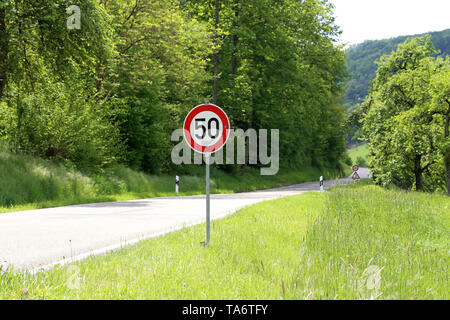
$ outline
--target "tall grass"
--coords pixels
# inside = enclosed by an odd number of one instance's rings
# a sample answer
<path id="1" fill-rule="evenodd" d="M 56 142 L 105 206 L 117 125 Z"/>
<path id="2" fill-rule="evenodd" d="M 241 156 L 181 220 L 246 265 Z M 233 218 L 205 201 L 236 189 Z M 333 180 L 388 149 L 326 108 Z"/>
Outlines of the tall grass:
<path id="1" fill-rule="evenodd" d="M 188 228 L 159 238 L 141 242 L 135 246 L 69 266 L 40 273 L 34 276 L 9 272 L 0 274 L 0 299 L 197 299 L 281 299 L 289 296 L 284 284 L 288 285 L 296 275 L 301 258 L 298 253 L 298 248 L 309 222 L 320 211 L 323 195 L 316 193 L 282 200 L 264 202 L 251 207 L 245 208 L 235 215 L 219 221 L 211 221 L 211 244 L 207 247 L 202 247 L 199 242 L 204 241 L 204 225 Z"/>
<path id="2" fill-rule="evenodd" d="M 296 297 L 315 299 L 450 299 L 448 270 L 450 243 L 450 199 L 446 196 L 388 190 L 373 186 L 349 186 L 344 188 L 338 188 L 329 193 L 325 209 L 313 226 L 309 229 L 300 251 L 303 259 L 298 272 L 298 278 L 293 284 L 296 288 Z"/>
<path id="3" fill-rule="evenodd" d="M 149 175 L 118 165 L 96 172 L 84 172 L 68 168 L 60 164 L 25 155 L 18 155 L 3 151 L 0 155 L 0 212 L 4 212 L 66 205 L 95 202 L 100 202 L 175 195 L 175 177 L 167 175 Z M 299 170 L 282 170 L 275 176 L 261 176 L 258 169 L 248 168 L 246 174 L 238 173 L 230 174 L 213 167 L 211 171 L 211 193 L 229 193 L 255 190 L 316 180 L 322 175 L 330 179 L 339 176 L 339 170 L 320 170 L 316 168 L 306 167 Z M 205 189 L 204 172 L 204 166 L 192 166 L 189 171 L 189 175 L 181 175 L 180 194 L 184 195 L 203 194 Z"/>
<path id="4" fill-rule="evenodd" d="M 369 148 L 368 144 L 364 144 L 349 150 L 347 152 L 353 163 L 353 164 L 357 164 L 361 167 L 363 167 L 367 166 L 368 162 L 369 152 Z"/>

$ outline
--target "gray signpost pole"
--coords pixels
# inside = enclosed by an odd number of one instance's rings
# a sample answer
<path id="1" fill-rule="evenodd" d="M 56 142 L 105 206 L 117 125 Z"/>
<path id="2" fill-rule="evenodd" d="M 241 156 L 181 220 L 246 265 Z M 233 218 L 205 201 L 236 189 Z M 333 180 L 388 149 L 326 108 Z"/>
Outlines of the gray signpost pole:
<path id="1" fill-rule="evenodd" d="M 220 107 L 207 104 L 198 106 L 191 110 L 187 116 L 183 125 L 184 131 L 184 137 L 187 144 L 195 151 L 201 154 L 204 154 L 204 158 L 206 166 L 205 183 L 206 181 L 206 241 L 200 243 L 204 246 L 208 245 L 210 241 L 210 173 L 211 153 L 215 153 L 223 147 L 229 138 L 230 132 L 230 123 L 228 117 Z M 215 134 L 214 137 L 211 132 L 213 127 Z"/>
<path id="2" fill-rule="evenodd" d="M 206 245 L 208 245 L 210 241 L 210 156 L 209 154 L 205 154 L 206 170 Z"/>

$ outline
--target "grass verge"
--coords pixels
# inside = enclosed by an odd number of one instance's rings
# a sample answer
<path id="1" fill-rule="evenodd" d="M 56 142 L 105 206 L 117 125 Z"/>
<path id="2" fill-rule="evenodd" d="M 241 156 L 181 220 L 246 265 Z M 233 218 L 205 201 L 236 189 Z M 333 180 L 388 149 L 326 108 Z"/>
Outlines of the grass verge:
<path id="1" fill-rule="evenodd" d="M 204 225 L 188 228 L 159 238 L 141 242 L 135 246 L 102 256 L 89 259 L 85 262 L 39 274 L 35 276 L 7 273 L 0 276 L 0 299 L 214 299 L 245 299 L 251 297 L 258 299 L 289 297 L 288 286 L 295 278 L 301 258 L 298 254 L 298 248 L 306 231 L 307 225 L 317 214 L 322 203 L 323 195 L 316 193 L 293 198 L 261 203 L 254 206 L 245 208 L 234 215 L 221 220 L 212 222 L 212 237 L 211 246 L 204 248 L 199 245 L 204 239 Z"/>
<path id="2" fill-rule="evenodd" d="M 212 223 L 212 241 L 210 247 L 202 248 L 198 243 L 204 239 L 204 225 L 192 227 L 155 239 L 143 241 L 135 246 L 69 266 L 40 273 L 35 276 L 7 272 L 0 275 L 0 298 L 5 299 L 398 299 L 449 299 L 448 283 L 448 265 L 450 218 L 450 200 L 445 196 L 382 189 L 363 181 L 346 187 L 339 187 L 325 194 L 311 193 L 278 200 L 265 202 L 245 208 L 234 215 Z"/>
<path id="3" fill-rule="evenodd" d="M 366 167 L 368 163 L 369 151 L 369 149 L 368 144 L 364 144 L 349 150 L 347 152 L 352 161 L 353 164 L 357 164 L 361 167 Z"/>
<path id="4" fill-rule="evenodd" d="M 361 183 L 341 188 L 337 188 L 328 194 L 326 207 L 315 222 L 308 230 L 301 252 L 303 257 L 295 284 L 299 289 L 298 297 L 316 299 L 449 299 L 448 256 L 450 248 L 450 199 L 443 195 L 390 190 L 368 185 L 368 180 Z"/>
<path id="5" fill-rule="evenodd" d="M 0 188 L 0 212 L 18 211 L 87 203 L 118 201 L 175 195 L 175 177 L 166 175 L 149 175 L 121 166 L 110 167 L 98 173 L 85 173 L 48 161 L 24 155 L 16 155 L 6 152 L 0 152 L 0 180 L 3 184 Z M 303 168 L 299 170 L 281 170 L 276 176 L 261 176 L 259 170 L 249 168 L 247 174 L 229 174 L 212 167 L 211 174 L 211 193 L 229 193 L 256 190 L 316 180 L 322 175 L 329 179 L 340 176 L 338 170 L 320 170 L 316 168 Z M 180 189 L 180 195 L 186 195 L 203 194 L 205 189 L 204 168 L 200 167 L 193 167 L 191 175 L 181 176 Z"/>

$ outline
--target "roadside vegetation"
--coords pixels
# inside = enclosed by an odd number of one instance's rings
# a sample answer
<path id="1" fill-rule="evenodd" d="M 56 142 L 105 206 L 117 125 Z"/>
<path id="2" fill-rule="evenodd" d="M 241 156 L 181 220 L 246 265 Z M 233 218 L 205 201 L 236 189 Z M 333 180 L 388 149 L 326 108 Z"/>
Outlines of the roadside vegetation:
<path id="1" fill-rule="evenodd" d="M 181 127 L 189 110 L 207 100 L 221 107 L 228 115 L 233 129 L 280 129 L 280 166 L 336 168 L 345 149 L 344 107 L 341 103 L 346 75 L 345 53 L 343 47 L 334 44 L 341 31 L 334 21 L 332 3 L 328 0 L 241 0 L 237 1 L 119 0 L 104 1 L 88 0 L 53 0 L 49 2 L 11 0 L 0 2 L 0 141 L 7 143 L 9 151 L 57 161 L 78 169 L 95 171 L 120 165 L 153 175 L 176 174 L 178 167 L 171 162 L 172 143 L 170 134 Z M 69 28 L 73 19 L 67 12 L 69 5 L 78 7 L 81 15 L 80 28 Z"/>
<path id="2" fill-rule="evenodd" d="M 381 56 L 390 54 L 397 49 L 398 45 L 410 38 L 424 36 L 424 33 L 419 35 L 415 35 L 401 36 L 388 39 L 376 40 L 368 40 L 358 44 L 352 45 L 347 49 L 346 54 L 348 65 L 348 69 L 351 76 L 346 85 L 346 96 L 345 105 L 347 109 L 358 107 L 359 103 L 365 99 L 369 92 L 370 82 L 376 77 L 377 65 L 374 61 L 378 60 Z M 439 31 L 426 33 L 431 36 L 431 41 L 438 51 L 438 55 L 444 57 L 450 54 L 450 29 Z"/>
<path id="3" fill-rule="evenodd" d="M 353 165 L 357 164 L 360 167 L 367 167 L 368 163 L 369 149 L 367 144 L 363 144 L 363 145 L 358 146 L 347 151 L 347 153 L 351 160 Z"/>
<path id="4" fill-rule="evenodd" d="M 151 175 L 129 169 L 122 165 L 114 165 L 96 172 L 90 171 L 85 172 L 50 161 L 30 156 L 13 154 L 9 152 L 0 152 L 0 180 L 2 184 L 0 191 L 0 212 L 7 212 L 86 203 L 128 200 L 161 196 L 175 196 L 175 175 Z M 211 193 L 228 193 L 257 190 L 311 181 L 318 181 L 321 174 L 327 179 L 343 176 L 340 170 L 322 169 L 307 167 L 295 169 L 283 169 L 275 176 L 260 176 L 260 171 L 255 168 L 248 168 L 245 174 L 239 171 L 227 173 L 213 166 L 211 173 Z M 193 166 L 180 171 L 180 195 L 205 194 L 204 166 Z"/>
<path id="5" fill-rule="evenodd" d="M 312 193 L 261 203 L 241 210 L 232 216 L 212 222 L 212 241 L 209 247 L 200 247 L 204 237 L 204 225 L 194 226 L 162 237 L 141 242 L 134 246 L 101 256 L 91 258 L 82 262 L 33 275 L 5 272 L 0 275 L 0 299 L 7 299 L 403 299 L 449 299 L 448 284 L 448 257 L 450 238 L 450 202 L 447 196 L 384 189 L 371 185 L 369 181 L 362 181 L 345 187 L 338 187 L 324 194 Z"/>
<path id="6" fill-rule="evenodd" d="M 178 142 L 171 140 L 172 131 L 181 128 L 189 109 L 208 100 L 222 107 L 228 115 L 233 129 L 280 129 L 280 173 L 273 177 L 259 177 L 258 165 L 222 165 L 212 169 L 212 192 L 238 192 L 278 186 L 339 176 L 343 170 L 342 159 L 345 148 L 344 106 L 340 104 L 346 77 L 344 49 L 333 44 L 340 31 L 334 20 L 331 3 L 327 0 L 282 0 L 217 1 L 212 6 L 210 0 L 188 1 L 165 0 L 113 1 L 76 0 L 69 4 L 79 8 L 82 17 L 80 28 L 68 28 L 74 21 L 68 13 L 67 0 L 54 0 L 51 4 L 28 1 L 0 1 L 0 171 L 0 212 L 74 204 L 173 195 L 175 174 L 181 177 L 180 194 L 204 193 L 203 168 L 172 164 L 171 151 Z"/>
<path id="7" fill-rule="evenodd" d="M 450 193 L 450 59 L 448 55 L 436 57 L 437 53 L 429 36 L 408 39 L 399 45 L 397 50 L 388 55 L 383 56 L 376 62 L 378 66 L 375 79 L 371 83 L 369 94 L 359 108 L 352 112 L 349 117 L 349 123 L 358 128 L 358 137 L 369 143 L 369 164 L 377 184 L 385 186 L 393 184 L 402 189 L 433 192 L 437 191 Z"/>

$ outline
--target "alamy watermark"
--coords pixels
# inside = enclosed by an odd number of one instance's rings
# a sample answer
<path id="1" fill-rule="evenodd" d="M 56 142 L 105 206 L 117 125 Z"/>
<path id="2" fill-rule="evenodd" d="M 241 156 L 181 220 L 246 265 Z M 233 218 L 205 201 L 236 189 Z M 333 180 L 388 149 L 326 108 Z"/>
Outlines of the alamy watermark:
<path id="1" fill-rule="evenodd" d="M 69 16 L 70 15 L 67 19 L 67 23 L 66 24 L 68 29 L 72 30 L 75 29 L 80 30 L 81 28 L 81 12 L 80 8 L 76 5 L 72 5 L 67 8 L 66 7 L 66 12 Z"/>
<path id="2" fill-rule="evenodd" d="M 249 129 L 245 131 L 241 129 L 231 129 L 229 138 L 223 148 L 216 152 L 209 155 L 209 164 L 250 164 L 255 165 L 260 164 L 267 167 L 260 168 L 261 175 L 274 175 L 278 173 L 279 169 L 279 129 L 274 129 L 270 130 L 270 149 L 268 142 L 269 138 L 267 129 L 261 129 L 257 131 L 254 129 Z M 203 155 L 193 151 L 186 142 L 184 138 L 184 129 L 177 129 L 171 134 L 171 142 L 180 142 L 172 149 L 171 158 L 173 163 L 178 165 L 185 164 L 195 164 L 199 165 L 203 163 Z"/>

